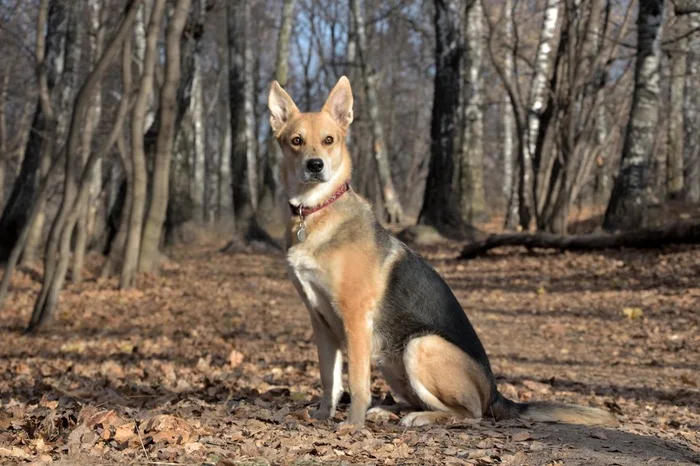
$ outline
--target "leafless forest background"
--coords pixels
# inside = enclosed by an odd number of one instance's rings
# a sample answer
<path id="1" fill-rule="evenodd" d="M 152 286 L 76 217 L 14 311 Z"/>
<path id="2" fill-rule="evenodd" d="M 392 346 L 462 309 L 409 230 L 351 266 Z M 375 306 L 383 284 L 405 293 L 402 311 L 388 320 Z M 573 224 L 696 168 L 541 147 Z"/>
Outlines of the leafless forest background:
<path id="1" fill-rule="evenodd" d="M 687 465 L 700 463 L 700 115 L 700 0 L 0 0 L 0 461 L 71 464 L 494 464 Z M 279 80 L 303 110 L 318 110 L 341 75 L 349 76 L 355 97 L 354 120 L 348 140 L 354 161 L 352 187 L 372 201 L 379 219 L 426 258 L 447 281 L 485 344 L 500 392 L 516 401 L 545 400 L 602 407 L 614 413 L 622 425 L 609 429 L 484 419 L 408 430 L 397 425 L 397 414 L 371 419 L 360 432 L 343 427 L 347 396 L 332 422 L 316 421 L 308 415 L 321 398 L 317 357 L 306 310 L 287 277 L 280 242 L 288 208 L 278 177 L 279 151 L 270 134 L 266 101 L 271 80 Z M 375 372 L 371 386 L 374 402 L 397 411 L 387 385 Z"/>
<path id="2" fill-rule="evenodd" d="M 650 241 L 695 241 L 698 229 L 677 229 L 676 220 L 687 220 L 700 200 L 700 15 L 698 2 L 650 0 L 443 1 L 299 0 L 272 1 L 162 0 L 3 0 L 0 4 L 1 83 L 0 116 L 0 258 L 5 264 L 0 301 L 6 296 L 15 266 L 43 261 L 42 288 L 34 306 L 30 332 L 52 318 L 65 280 L 81 283 L 87 254 L 103 254 L 102 277 L 118 276 L 120 289 L 136 286 L 139 272 L 158 272 L 162 248 L 190 237 L 198 228 L 232 231 L 231 250 L 249 247 L 277 248 L 286 206 L 277 175 L 280 154 L 270 135 L 265 101 L 269 82 L 277 78 L 304 109 L 318 109 L 340 75 L 349 75 L 356 97 L 356 118 L 349 140 L 355 163 L 353 187 L 374 202 L 379 218 L 415 239 L 432 230 L 450 239 L 473 239 L 480 221 L 502 217 L 503 229 L 560 234 L 597 231 L 653 233 Z"/>

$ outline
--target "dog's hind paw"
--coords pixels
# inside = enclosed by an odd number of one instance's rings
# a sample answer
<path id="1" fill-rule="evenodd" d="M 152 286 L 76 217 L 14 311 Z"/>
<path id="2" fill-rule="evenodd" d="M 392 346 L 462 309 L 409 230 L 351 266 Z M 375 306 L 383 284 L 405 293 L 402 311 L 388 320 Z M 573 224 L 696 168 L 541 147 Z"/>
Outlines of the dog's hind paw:
<path id="1" fill-rule="evenodd" d="M 374 421 L 383 421 L 396 420 L 400 418 L 397 416 L 398 410 L 398 404 L 393 406 L 376 406 L 368 410 L 366 414 L 367 419 Z"/>
<path id="2" fill-rule="evenodd" d="M 412 426 L 423 426 L 444 423 L 455 416 L 451 413 L 435 411 L 418 411 L 416 412 L 412 412 L 408 414 L 401 419 L 400 424 L 407 427 Z"/>

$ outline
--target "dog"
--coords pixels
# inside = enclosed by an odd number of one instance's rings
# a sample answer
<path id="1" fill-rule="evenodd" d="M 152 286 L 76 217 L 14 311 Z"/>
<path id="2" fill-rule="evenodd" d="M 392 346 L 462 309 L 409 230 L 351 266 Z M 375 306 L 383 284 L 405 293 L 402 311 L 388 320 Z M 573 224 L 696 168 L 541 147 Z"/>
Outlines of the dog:
<path id="1" fill-rule="evenodd" d="M 353 96 L 349 80 L 343 76 L 334 87 L 320 112 L 303 114 L 276 80 L 272 83 L 268 100 L 271 128 L 283 152 L 279 174 L 289 202 L 290 216 L 285 236 L 289 276 L 310 314 L 318 355 L 323 393 L 319 408 L 312 415 L 318 419 L 333 418 L 342 392 L 342 348 L 347 347 L 349 389 L 351 397 L 347 423 L 362 426 L 371 402 L 370 380 L 372 359 L 376 361 L 395 398 L 415 409 L 400 420 L 403 425 L 414 426 L 445 422 L 451 419 L 478 418 L 488 415 L 498 419 L 522 418 L 539 421 L 613 426 L 617 420 L 609 412 L 595 408 L 547 403 L 516 403 L 499 394 L 485 349 L 461 306 L 447 284 L 429 264 L 380 225 L 369 203 L 350 188 L 351 160 L 345 140 L 353 118 Z"/>

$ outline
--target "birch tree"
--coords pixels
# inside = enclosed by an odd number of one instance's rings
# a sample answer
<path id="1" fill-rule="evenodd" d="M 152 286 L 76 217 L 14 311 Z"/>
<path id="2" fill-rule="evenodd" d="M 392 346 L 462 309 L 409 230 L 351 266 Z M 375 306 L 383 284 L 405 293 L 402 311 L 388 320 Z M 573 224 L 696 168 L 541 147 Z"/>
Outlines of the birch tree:
<path id="1" fill-rule="evenodd" d="M 484 27 L 484 13 L 481 0 L 468 0 L 466 4 L 465 36 L 464 83 L 464 115 L 460 171 L 460 183 L 462 220 L 465 224 L 470 225 L 487 217 L 487 208 L 485 198 L 483 164 L 483 81 L 482 72 Z"/>
<path id="2" fill-rule="evenodd" d="M 535 181 L 536 172 L 534 166 L 535 160 L 538 155 L 538 139 L 540 132 L 540 119 L 544 113 L 547 97 L 548 83 L 552 71 L 554 56 L 558 42 L 557 34 L 561 5 L 560 0 L 546 0 L 541 34 L 533 67 L 533 76 L 529 93 L 526 119 L 521 138 L 520 159 L 520 170 L 518 194 L 519 200 L 519 224 L 525 230 L 529 229 L 531 220 L 537 216 L 536 206 Z"/>
<path id="3" fill-rule="evenodd" d="M 510 94 L 504 88 L 502 107 L 502 138 L 503 168 L 503 193 L 506 199 L 506 212 L 504 226 L 509 229 L 514 229 L 518 224 L 518 209 L 519 205 L 518 192 L 518 162 L 515 150 L 515 122 Z M 505 82 L 513 82 L 515 71 L 513 48 L 514 27 L 513 20 L 513 0 L 504 0 L 502 20 L 504 24 L 503 29 L 504 52 L 503 73 Z"/>
<path id="4" fill-rule="evenodd" d="M 192 130 L 193 136 L 193 170 L 191 194 L 194 202 L 195 216 L 196 220 L 200 222 L 204 221 L 205 201 L 205 179 L 206 173 L 205 169 L 206 151 L 206 146 L 204 122 L 204 103 L 202 61 L 201 53 L 196 53 L 195 58 L 195 73 L 193 83 L 193 93 L 191 101 Z"/>
<path id="5" fill-rule="evenodd" d="M 654 148 L 656 129 L 659 119 L 660 72 L 662 25 L 664 4 L 663 0 L 640 0 L 637 24 L 637 55 L 635 68 L 634 89 L 629 121 L 627 126 L 619 175 L 615 181 L 612 194 L 605 215 L 604 228 L 611 230 L 625 230 L 642 226 L 645 218 L 647 201 L 648 169 Z"/>

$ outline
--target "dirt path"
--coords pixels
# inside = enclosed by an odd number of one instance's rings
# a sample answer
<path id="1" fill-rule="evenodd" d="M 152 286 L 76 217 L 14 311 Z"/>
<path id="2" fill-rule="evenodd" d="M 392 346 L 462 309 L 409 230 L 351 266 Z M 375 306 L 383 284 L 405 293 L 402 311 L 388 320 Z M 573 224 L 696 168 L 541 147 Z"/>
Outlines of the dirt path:
<path id="1" fill-rule="evenodd" d="M 700 464 L 700 249 L 676 248 L 661 253 L 551 254 L 530 255 L 511 251 L 468 262 L 452 261 L 458 250 L 422 250 L 450 283 L 482 338 L 504 394 L 522 400 L 553 400 L 605 407 L 618 413 L 622 426 L 606 429 L 487 420 L 406 430 L 398 426 L 396 418 L 371 422 L 357 432 L 308 419 L 309 405 L 319 399 L 318 369 L 306 312 L 288 280 L 282 256 L 224 255 L 216 252 L 219 243 L 177 250 L 161 277 L 145 277 L 139 291 L 117 292 L 112 284 L 91 282 L 63 293 L 60 318 L 50 333 L 29 339 L 20 335 L 38 288 L 34 274 L 18 274 L 10 300 L 0 317 L 0 462 L 60 462 L 64 464 L 186 463 L 195 464 L 514 464 L 659 465 Z M 380 402 L 388 390 L 377 376 L 371 387 Z"/>

